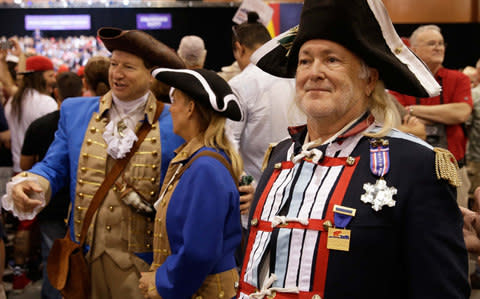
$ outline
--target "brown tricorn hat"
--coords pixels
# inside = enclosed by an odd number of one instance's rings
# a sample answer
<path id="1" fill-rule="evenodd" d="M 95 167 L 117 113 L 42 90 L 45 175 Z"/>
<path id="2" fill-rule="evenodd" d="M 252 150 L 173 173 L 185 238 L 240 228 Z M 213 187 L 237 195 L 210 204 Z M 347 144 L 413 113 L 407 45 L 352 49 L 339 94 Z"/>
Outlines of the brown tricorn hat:
<path id="1" fill-rule="evenodd" d="M 118 50 L 124 51 L 135 55 L 143 59 L 148 64 L 152 66 L 174 68 L 185 68 L 183 61 L 178 56 L 175 51 L 145 32 L 137 30 L 124 30 L 112 27 L 102 27 L 97 32 L 97 34 L 104 44 L 107 49 L 111 52 Z"/>

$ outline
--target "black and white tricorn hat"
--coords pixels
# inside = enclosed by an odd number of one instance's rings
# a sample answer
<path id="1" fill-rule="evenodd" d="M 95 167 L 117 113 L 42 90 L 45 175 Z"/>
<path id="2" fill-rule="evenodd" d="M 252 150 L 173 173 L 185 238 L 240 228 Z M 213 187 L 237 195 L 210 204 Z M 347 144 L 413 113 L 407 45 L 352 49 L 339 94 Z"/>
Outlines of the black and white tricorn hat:
<path id="1" fill-rule="evenodd" d="M 329 40 L 340 44 L 354 53 L 362 59 L 371 67 L 376 68 L 379 72 L 380 78 L 385 84 L 386 88 L 409 95 L 421 97 L 430 97 L 439 95 L 441 88 L 428 68 L 403 42 L 395 30 L 391 20 L 381 0 L 305 0 L 300 19 L 300 24 L 271 40 L 258 49 L 251 57 L 251 61 L 266 72 L 282 77 L 293 78 L 295 75 L 300 47 L 308 40 L 317 39 Z"/>
<path id="2" fill-rule="evenodd" d="M 152 71 L 152 75 L 158 80 L 164 83 L 182 91 L 188 95 L 194 100 L 205 106 L 210 108 L 222 115 L 234 121 L 239 121 L 243 119 L 243 115 L 237 98 L 227 82 L 213 71 L 204 69 L 180 69 L 158 68 Z"/>

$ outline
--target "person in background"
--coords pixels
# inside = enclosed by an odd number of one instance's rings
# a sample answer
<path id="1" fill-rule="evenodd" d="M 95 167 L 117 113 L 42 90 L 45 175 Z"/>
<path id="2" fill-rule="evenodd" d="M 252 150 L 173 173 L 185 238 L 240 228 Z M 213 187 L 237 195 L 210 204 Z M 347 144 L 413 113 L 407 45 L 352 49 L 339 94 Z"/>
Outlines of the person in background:
<path id="1" fill-rule="evenodd" d="M 196 69 L 203 68 L 206 59 L 207 51 L 203 40 L 201 37 L 194 35 L 187 35 L 182 38 L 178 48 L 177 53 L 181 59 L 185 62 L 187 69 Z"/>
<path id="2" fill-rule="evenodd" d="M 98 30 L 98 36 L 112 53 L 109 70 L 109 84 L 111 88 L 103 97 L 71 98 L 64 101 L 61 106 L 57 133 L 44 159 L 35 164 L 33 168 L 14 177 L 7 187 L 8 192 L 2 199 L 4 208 L 12 211 L 17 217 L 30 218 L 37 214 L 44 204 L 50 202 L 50 196 L 68 183 L 70 190 L 70 200 L 72 208 L 68 222 L 69 233 L 72 240 L 78 241 L 86 212 L 94 195 L 113 165 L 131 151 L 140 123 L 148 122 L 152 128 L 105 197 L 89 227 L 85 249 L 92 285 L 91 298 L 144 298 L 138 287 L 140 272 L 148 271 L 152 257 L 153 219 L 150 213 L 169 163 L 174 155 L 173 150 L 183 143 L 183 139 L 173 133 L 169 107 L 157 101 L 150 91 L 150 86 L 153 79 L 150 72 L 155 65 L 173 68 L 184 68 L 184 63 L 170 48 L 143 31 L 105 27 Z M 44 200 L 33 199 L 37 196 L 44 196 Z M 162 113 L 155 119 L 157 111 Z"/>
<path id="3" fill-rule="evenodd" d="M 467 138 L 464 126 L 472 111 L 472 101 L 470 81 L 467 76 L 458 71 L 445 68 L 443 64 L 445 55 L 446 45 L 443 36 L 439 27 L 435 25 L 422 25 L 415 30 L 409 38 L 411 49 L 419 58 L 423 60 L 442 88 L 440 95 L 432 98 L 423 98 L 406 95 L 392 91 L 402 105 L 407 108 L 408 113 L 416 117 L 426 124 L 427 140 L 431 145 L 448 149 L 455 157 L 459 166 L 459 175 L 462 183 L 457 192 L 457 199 L 460 206 L 468 207 L 468 192 L 470 184 L 466 168 L 465 158 Z"/>
<path id="4" fill-rule="evenodd" d="M 326 298 L 344 299 L 359 298 L 381 299 L 420 298 L 468 298 L 470 291 L 467 276 L 467 253 L 462 233 L 462 217 L 455 198 L 455 188 L 459 182 L 453 155 L 447 149 L 433 148 L 421 139 L 393 129 L 394 106 L 388 98 L 386 89 L 423 98 L 439 95 L 441 88 L 422 61 L 403 44 L 395 29 L 381 0 L 305 0 L 298 29 L 292 42 L 258 50 L 264 53 L 257 63 L 260 68 L 267 66 L 281 72 L 282 68 L 271 63 L 287 61 L 283 72 L 296 80 L 296 102 L 307 116 L 307 125 L 290 129 L 291 137 L 275 146 L 266 158 L 267 165 L 258 184 L 251 210 L 248 242 L 239 285 L 239 298 Z"/>
<path id="5" fill-rule="evenodd" d="M 43 299 L 61 299 L 62 297 L 59 291 L 52 287 L 47 276 L 46 267 L 47 259 L 54 240 L 64 237 L 66 233 L 66 223 L 69 204 L 69 188 L 66 186 L 58 191 L 52 198 L 50 204 L 37 215 L 41 238 L 41 252 L 43 267 L 43 277 L 41 295 Z M 39 118 L 31 123 L 26 132 L 21 152 L 20 165 L 23 170 L 28 170 L 36 163 L 42 160 L 45 156 L 50 145 L 53 141 L 57 129 L 60 116 L 60 109 Z M 61 72 L 57 77 L 57 87 L 54 91 L 56 98 L 59 107 L 66 98 L 82 96 L 83 84 L 81 78 L 73 72 Z"/>
<path id="6" fill-rule="evenodd" d="M 473 195 L 476 188 L 480 186 L 480 85 L 476 85 L 478 86 L 472 88 L 472 92 L 473 108 L 471 116 L 467 122 L 467 126 L 468 138 L 466 155 L 467 163 L 467 167 L 470 184 L 469 197 L 471 199 L 473 199 Z"/>
<path id="7" fill-rule="evenodd" d="M 154 236 L 154 260 L 150 272 L 143 273 L 139 285 L 146 298 L 234 298 L 236 294 L 235 284 L 239 281 L 234 253 L 241 240 L 239 197 L 236 185 L 242 171 L 242 160 L 225 134 L 225 122 L 226 118 L 237 121 L 243 117 L 236 98 L 227 83 L 213 71 L 203 69 L 187 70 L 176 70 L 160 68 L 153 71 L 153 75 L 159 80 L 173 87 L 171 112 L 174 132 L 185 139 L 185 143 L 175 151 L 177 155 L 170 163 L 160 197 L 156 203 L 156 211 Z M 211 157 L 212 153 L 218 157 Z"/>
<path id="8" fill-rule="evenodd" d="M 50 95 L 53 91 L 56 81 L 55 73 L 52 61 L 48 58 L 44 56 L 32 56 L 27 58 L 26 63 L 26 68 L 21 82 L 14 96 L 10 98 L 5 106 L 5 115 L 10 129 L 13 170 L 14 174 L 21 172 L 20 160 L 21 152 L 26 130 L 31 123 L 38 118 L 58 109 L 58 104 Z M 31 281 L 26 272 L 26 264 L 31 253 L 32 242 L 30 242 L 30 238 L 34 236 L 29 233 L 36 227 L 35 219 L 19 221 L 15 232 L 14 251 L 14 263 L 13 290 L 17 293 L 23 292 L 24 289 Z M 29 269 L 33 271 L 36 269 Z"/>
<path id="9" fill-rule="evenodd" d="M 84 90 L 86 90 L 83 96 L 102 96 L 107 93 L 110 89 L 108 78 L 108 71 L 110 64 L 110 59 L 106 57 L 102 56 L 92 56 L 88 61 L 83 71 L 84 72 L 84 76 L 83 80 L 84 84 Z"/>
<path id="10" fill-rule="evenodd" d="M 17 73 L 25 70 L 25 56 L 18 41 L 14 36 L 8 40 L 12 46 L 8 49 L 1 49 L 0 70 L 0 82 L 2 85 L 2 91 L 4 94 L 4 99 L 6 100 L 2 102 L 3 106 L 7 100 L 15 94 L 18 88 L 20 82 L 17 78 Z"/>
<path id="11" fill-rule="evenodd" d="M 244 163 L 244 170 L 248 175 L 252 175 L 255 181 L 259 181 L 264 155 L 270 144 L 288 137 L 287 127 L 292 124 L 297 125 L 305 123 L 305 116 L 298 110 L 293 101 L 295 80 L 276 77 L 263 71 L 250 62 L 252 54 L 261 46 L 271 40 L 269 32 L 259 21 L 259 15 L 255 12 L 248 12 L 248 19 L 245 23 L 232 27 L 232 47 L 235 58 L 242 72 L 227 82 L 239 99 L 240 106 L 245 116 L 243 120 L 239 122 L 227 121 L 227 127 L 231 130 L 234 144 L 238 149 Z M 248 209 L 243 210 L 247 214 Z"/>
<path id="12" fill-rule="evenodd" d="M 472 89 L 478 85 L 479 83 L 479 77 L 478 72 L 476 68 L 472 66 L 465 66 L 467 67 L 463 68 L 462 73 L 469 77 Z"/>

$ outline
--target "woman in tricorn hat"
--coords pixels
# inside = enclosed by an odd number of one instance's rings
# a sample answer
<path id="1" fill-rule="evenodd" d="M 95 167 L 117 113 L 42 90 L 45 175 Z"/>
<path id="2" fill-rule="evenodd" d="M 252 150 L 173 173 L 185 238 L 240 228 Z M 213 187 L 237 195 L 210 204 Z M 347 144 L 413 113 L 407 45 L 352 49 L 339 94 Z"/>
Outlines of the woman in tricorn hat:
<path id="1" fill-rule="evenodd" d="M 238 101 L 227 83 L 213 71 L 201 69 L 189 70 L 177 70 L 161 68 L 153 71 L 153 75 L 159 80 L 173 87 L 171 111 L 174 132 L 183 138 L 186 142 L 176 150 L 177 155 L 170 163 L 158 200 L 155 204 L 157 212 L 155 220 L 154 241 L 154 260 L 151 268 L 153 272 L 143 273 L 139 285 L 146 298 L 200 298 L 233 298 L 236 293 L 235 285 L 239 282 L 234 254 L 241 238 L 239 203 L 239 196 L 236 184 L 242 170 L 242 161 L 226 137 L 224 128 L 226 118 L 238 121 L 242 116 Z"/>

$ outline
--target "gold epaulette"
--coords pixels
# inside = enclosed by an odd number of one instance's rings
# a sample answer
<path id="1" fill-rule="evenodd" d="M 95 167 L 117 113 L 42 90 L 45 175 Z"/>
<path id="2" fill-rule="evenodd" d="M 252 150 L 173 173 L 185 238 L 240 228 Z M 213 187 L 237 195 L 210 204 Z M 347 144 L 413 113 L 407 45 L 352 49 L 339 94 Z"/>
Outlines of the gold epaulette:
<path id="1" fill-rule="evenodd" d="M 262 165 L 262 172 L 264 171 L 268 164 L 268 162 L 270 158 L 271 153 L 273 149 L 278 143 L 270 143 L 268 148 L 265 153 L 264 158 Z"/>
<path id="2" fill-rule="evenodd" d="M 458 175 L 458 170 L 459 168 L 456 160 L 452 153 L 446 149 L 437 147 L 435 147 L 434 150 L 436 154 L 435 161 L 436 174 L 438 179 L 444 179 L 448 181 L 451 185 L 458 187 L 462 184 Z"/>

